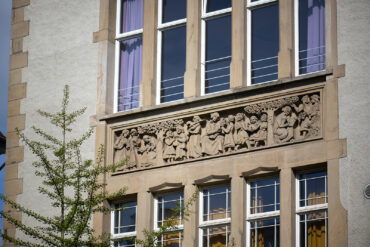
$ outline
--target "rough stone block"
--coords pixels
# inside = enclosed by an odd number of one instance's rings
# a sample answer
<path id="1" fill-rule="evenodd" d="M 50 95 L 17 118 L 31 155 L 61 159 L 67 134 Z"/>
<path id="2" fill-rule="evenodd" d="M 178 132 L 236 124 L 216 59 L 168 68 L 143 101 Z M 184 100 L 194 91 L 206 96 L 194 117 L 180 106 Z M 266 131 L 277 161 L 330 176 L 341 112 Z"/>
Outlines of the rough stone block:
<path id="1" fill-rule="evenodd" d="M 13 9 L 12 12 L 12 24 L 19 22 L 24 21 L 24 9 L 23 7 L 21 8 Z"/>
<path id="2" fill-rule="evenodd" d="M 18 163 L 24 161 L 24 148 L 22 145 L 21 147 L 17 147 L 11 148 L 6 150 L 6 165 L 12 164 L 14 163 Z"/>
<path id="3" fill-rule="evenodd" d="M 17 179 L 18 177 L 18 164 L 11 164 L 13 165 L 9 165 L 5 166 L 5 175 L 6 181 L 14 179 Z"/>
<path id="4" fill-rule="evenodd" d="M 17 127 L 19 130 L 23 130 L 25 127 L 25 114 L 20 114 L 22 115 L 19 115 L 8 117 L 7 126 L 7 132 L 14 132 Z"/>
<path id="5" fill-rule="evenodd" d="M 29 35 L 29 21 L 24 21 L 22 22 L 16 23 L 12 25 L 11 32 L 11 39 L 14 39 L 24 37 Z"/>
<path id="6" fill-rule="evenodd" d="M 26 52 L 21 53 L 15 54 L 10 56 L 10 60 L 9 65 L 10 70 L 17 69 L 25 67 L 29 66 L 28 65 L 28 53 Z"/>
<path id="7" fill-rule="evenodd" d="M 13 0 L 12 8 L 14 9 L 30 5 L 30 0 Z"/>
<path id="8" fill-rule="evenodd" d="M 12 148 L 20 146 L 19 145 L 19 137 L 17 133 L 15 132 L 9 132 L 7 133 L 6 142 L 6 146 L 8 149 Z"/>
<path id="9" fill-rule="evenodd" d="M 10 86 L 8 90 L 8 101 L 11 101 L 25 98 L 26 97 L 26 93 L 27 85 L 26 83 L 20 83 L 22 84 L 18 84 Z"/>
<path id="10" fill-rule="evenodd" d="M 9 82 L 10 86 L 12 84 L 21 83 L 22 81 L 22 70 L 20 69 L 16 69 L 14 70 L 10 70 L 9 73 Z"/>
<path id="11" fill-rule="evenodd" d="M 20 100 L 12 100 L 14 101 L 8 102 L 8 111 L 7 113 L 8 117 L 11 116 L 19 115 L 20 113 L 20 102 L 21 104 Z"/>
<path id="12" fill-rule="evenodd" d="M 18 38 L 20 39 L 16 39 L 12 40 L 12 51 L 11 49 L 12 54 L 14 54 L 19 53 L 23 51 L 23 38 Z"/>
<path id="13" fill-rule="evenodd" d="M 5 187 L 4 189 L 5 195 L 15 195 L 22 194 L 23 180 L 21 179 L 15 179 L 13 180 L 5 181 Z"/>

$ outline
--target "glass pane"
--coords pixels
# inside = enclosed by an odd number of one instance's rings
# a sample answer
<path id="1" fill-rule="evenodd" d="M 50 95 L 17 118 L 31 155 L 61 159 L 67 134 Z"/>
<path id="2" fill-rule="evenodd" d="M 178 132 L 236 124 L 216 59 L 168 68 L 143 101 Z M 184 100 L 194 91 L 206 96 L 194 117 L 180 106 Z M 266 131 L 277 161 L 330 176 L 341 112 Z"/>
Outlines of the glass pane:
<path id="1" fill-rule="evenodd" d="M 161 0 L 163 1 L 162 12 L 162 23 L 164 23 L 182 19 L 187 17 L 186 16 L 186 0 Z"/>
<path id="2" fill-rule="evenodd" d="M 206 33 L 205 76 L 205 93 L 212 93 L 220 91 L 229 89 L 230 75 L 231 49 L 231 15 L 220 17 L 209 20 L 206 23 Z"/>
<path id="3" fill-rule="evenodd" d="M 252 34 L 251 68 L 251 80 L 252 84 L 256 84 L 269 81 L 277 80 L 278 65 L 279 37 L 279 20 L 278 3 L 255 9 L 252 11 L 251 30 Z"/>
<path id="4" fill-rule="evenodd" d="M 179 247 L 182 242 L 183 238 L 183 232 L 174 232 L 172 233 L 167 233 L 162 235 L 162 246 L 165 247 Z"/>
<path id="5" fill-rule="evenodd" d="M 142 37 L 138 37 L 126 40 L 120 42 L 120 62 L 119 81 L 118 104 L 118 111 L 122 111 L 131 109 L 139 107 L 140 103 L 139 101 L 140 97 L 140 86 L 142 71 Z"/>
<path id="6" fill-rule="evenodd" d="M 143 0 L 122 0 L 121 13 L 122 18 L 121 19 L 121 28 L 120 32 L 122 33 L 140 29 L 143 27 Z"/>
<path id="7" fill-rule="evenodd" d="M 274 211 L 280 209 L 279 205 L 280 201 L 279 192 L 280 194 L 279 186 L 280 188 L 279 182 L 279 178 L 273 178 L 269 179 L 265 179 L 256 181 L 250 183 L 251 189 L 250 197 L 251 213 L 260 213 Z"/>
<path id="8" fill-rule="evenodd" d="M 128 208 L 121 211 L 120 218 L 121 223 L 120 230 L 119 232 L 122 233 L 135 231 L 136 217 L 136 207 L 132 208 Z"/>
<path id="9" fill-rule="evenodd" d="M 209 220 L 212 220 L 226 218 L 226 194 L 221 194 L 219 195 L 211 195 L 210 198 L 210 210 L 209 215 L 210 213 Z"/>
<path id="10" fill-rule="evenodd" d="M 253 222 L 251 222 L 250 240 L 251 246 L 263 246 L 270 246 L 272 247 L 279 246 L 279 221 L 278 217 L 273 219 L 261 220 Z"/>
<path id="11" fill-rule="evenodd" d="M 300 240 L 302 247 L 306 241 L 307 247 L 309 247 L 320 246 L 325 247 L 326 237 L 326 211 L 318 211 L 320 212 L 315 212 L 306 214 L 301 216 L 300 231 Z"/>
<path id="12" fill-rule="evenodd" d="M 299 0 L 299 73 L 302 74 L 323 70 L 325 69 L 325 8 L 325 0 L 313 0 L 309 1 L 305 0 Z"/>
<path id="13" fill-rule="evenodd" d="M 176 28 L 170 29 L 162 32 L 162 53 L 161 76 L 161 96 L 160 103 L 183 99 L 184 83 L 185 63 L 186 59 L 186 26 L 181 26 Z"/>
<path id="14" fill-rule="evenodd" d="M 117 210 L 115 211 L 114 212 L 114 234 L 117 234 L 118 233 L 119 221 L 119 211 Z"/>
<path id="15" fill-rule="evenodd" d="M 160 225 L 165 221 L 169 220 L 170 219 L 175 220 L 174 224 L 181 224 L 180 219 L 180 215 L 182 211 L 183 203 L 183 194 L 181 193 L 177 193 L 173 194 L 170 194 L 159 197 L 158 198 L 158 225 Z M 164 215 L 161 215 L 163 211 Z"/>
<path id="16" fill-rule="evenodd" d="M 226 247 L 227 242 L 229 238 L 230 232 L 230 226 L 228 225 L 222 225 L 224 226 L 220 226 L 210 227 L 203 230 L 203 246 L 208 247 Z"/>
<path id="17" fill-rule="evenodd" d="M 135 238 L 131 239 L 127 239 L 116 241 L 114 242 L 114 246 L 117 247 L 135 247 Z"/>
<path id="18" fill-rule="evenodd" d="M 215 11 L 220 10 L 227 8 L 230 8 L 232 5 L 232 1 L 230 0 L 205 0 L 203 1 L 207 1 L 206 11 L 207 13 Z"/>
<path id="19" fill-rule="evenodd" d="M 311 173 L 300 175 L 300 206 L 309 206 L 318 204 L 322 204 L 327 202 L 326 185 L 327 187 L 327 173 L 328 172 L 324 171 L 323 172 L 319 172 Z"/>

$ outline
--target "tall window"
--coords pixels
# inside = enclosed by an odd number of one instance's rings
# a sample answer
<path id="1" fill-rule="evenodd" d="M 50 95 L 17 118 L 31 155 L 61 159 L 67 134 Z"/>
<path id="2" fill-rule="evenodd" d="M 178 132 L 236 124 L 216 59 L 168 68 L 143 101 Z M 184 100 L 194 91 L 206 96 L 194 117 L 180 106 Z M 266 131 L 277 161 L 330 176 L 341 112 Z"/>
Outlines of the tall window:
<path id="1" fill-rule="evenodd" d="M 322 171 L 320 172 L 316 172 L 301 174 L 297 175 L 297 210 L 296 208 L 297 216 L 297 246 L 308 247 L 325 247 L 327 244 L 327 209 L 328 205 L 327 186 L 327 171 Z"/>
<path id="2" fill-rule="evenodd" d="M 201 58 L 202 78 L 202 93 L 207 94 L 230 89 L 230 74 L 231 52 L 231 0 L 203 0 L 202 9 L 202 54 Z"/>
<path id="3" fill-rule="evenodd" d="M 112 212 L 111 222 L 112 222 L 111 228 L 112 238 L 115 247 L 135 247 L 136 228 L 136 224 L 137 202 L 135 201 L 129 201 L 127 202 L 119 203 L 114 205 L 114 209 Z"/>
<path id="4" fill-rule="evenodd" d="M 155 198 L 155 220 L 154 224 L 155 230 L 170 220 L 171 220 L 176 224 L 175 229 L 169 232 L 162 234 L 160 241 L 162 247 L 181 247 L 183 239 L 183 212 L 184 200 L 182 192 L 176 192 L 172 193 L 160 195 Z"/>
<path id="5" fill-rule="evenodd" d="M 305 74 L 325 70 L 326 65 L 325 48 L 325 0 L 295 0 L 296 30 L 297 35 L 296 38 L 296 75 Z"/>
<path id="6" fill-rule="evenodd" d="M 114 101 L 116 111 L 120 111 L 129 110 L 140 106 L 140 86 L 142 70 L 142 49 L 143 15 L 143 0 L 117 0 L 116 47 L 116 86 L 117 90 Z"/>
<path id="7" fill-rule="evenodd" d="M 252 180 L 247 182 L 247 234 L 248 238 L 247 243 L 247 247 L 261 247 L 265 246 L 272 247 L 276 247 L 280 246 L 279 240 L 280 228 L 280 187 L 279 178 L 265 178 L 267 179 Z"/>
<path id="8" fill-rule="evenodd" d="M 202 189 L 200 193 L 200 208 L 199 239 L 200 243 L 199 246 L 206 247 L 214 247 L 212 246 L 225 247 L 230 246 L 229 241 L 230 234 L 231 230 L 230 224 L 231 220 L 231 191 L 229 185 L 222 185 L 224 186 L 211 187 Z"/>
<path id="9" fill-rule="evenodd" d="M 278 79 L 278 62 L 279 40 L 279 13 L 278 2 L 275 0 L 247 0 L 247 25 L 248 23 L 247 32 L 247 81 L 248 85 L 257 84 L 265 82 L 273 81 Z"/>
<path id="10" fill-rule="evenodd" d="M 184 79 L 186 56 L 186 0 L 159 0 L 158 27 L 158 63 L 157 80 L 158 84 L 157 89 L 157 104 L 183 99 L 184 95 Z"/>

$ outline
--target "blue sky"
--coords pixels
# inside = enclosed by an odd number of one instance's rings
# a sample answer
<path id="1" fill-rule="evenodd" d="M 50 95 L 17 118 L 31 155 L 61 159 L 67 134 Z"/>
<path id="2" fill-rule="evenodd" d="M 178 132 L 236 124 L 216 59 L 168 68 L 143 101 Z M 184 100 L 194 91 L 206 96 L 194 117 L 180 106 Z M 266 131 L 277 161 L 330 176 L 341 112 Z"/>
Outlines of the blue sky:
<path id="1" fill-rule="evenodd" d="M 0 129 L 3 134 L 6 135 L 7 111 L 8 81 L 9 61 L 10 34 L 11 12 L 11 0 L 1 0 L 0 3 Z M 4 185 L 4 168 L 0 173 L 0 193 L 3 193 Z M 5 160 L 5 155 L 0 155 L 0 166 Z M 2 219 L 0 219 L 0 229 L 2 229 Z M 0 202 L 0 209 L 2 210 L 3 206 Z M 1 245 L 1 237 L 0 239 L 0 247 Z"/>

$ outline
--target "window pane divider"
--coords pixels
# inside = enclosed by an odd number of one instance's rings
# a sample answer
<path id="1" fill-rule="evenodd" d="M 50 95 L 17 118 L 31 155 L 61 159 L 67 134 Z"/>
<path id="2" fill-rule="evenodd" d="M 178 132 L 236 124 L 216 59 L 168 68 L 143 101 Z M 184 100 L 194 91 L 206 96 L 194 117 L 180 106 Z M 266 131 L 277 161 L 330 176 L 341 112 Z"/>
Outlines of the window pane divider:
<path id="1" fill-rule="evenodd" d="M 247 1 L 247 8 L 260 7 L 260 6 L 269 4 L 275 2 L 277 2 L 277 0 L 259 0 L 261 1 L 250 2 L 252 1 Z"/>
<path id="2" fill-rule="evenodd" d="M 170 28 L 172 28 L 185 24 L 186 24 L 187 18 L 182 19 L 178 20 L 177 20 L 166 23 L 164 23 L 158 24 L 158 30 L 161 31 L 164 29 L 172 27 Z"/>
<path id="3" fill-rule="evenodd" d="M 314 205 L 302 207 L 297 208 L 296 213 L 299 214 L 308 212 L 321 210 L 329 208 L 328 207 L 328 203 L 326 203 L 322 204 Z"/>
<path id="4" fill-rule="evenodd" d="M 247 218 L 248 221 L 257 220 L 265 219 L 268 218 L 272 218 L 279 217 L 280 215 L 280 210 L 276 211 L 263 213 L 249 214 L 249 216 Z"/>
<path id="5" fill-rule="evenodd" d="M 112 240 L 117 239 L 127 238 L 131 237 L 135 237 L 137 233 L 135 230 L 134 232 L 122 233 L 116 234 L 112 234 Z"/>
<path id="6" fill-rule="evenodd" d="M 231 218 L 230 217 L 228 218 L 213 220 L 204 221 L 199 224 L 199 227 L 203 227 L 214 226 L 220 225 L 227 224 L 231 222 Z"/>
<path id="7" fill-rule="evenodd" d="M 142 28 L 140 29 L 134 30 L 129 32 L 121 33 L 117 34 L 116 36 L 116 40 L 121 40 L 130 38 L 141 35 L 143 33 L 143 29 Z"/>
<path id="8" fill-rule="evenodd" d="M 218 16 L 216 17 L 218 17 L 222 15 L 231 13 L 232 11 L 232 7 L 228 7 L 230 8 L 227 8 L 220 10 L 215 11 L 207 13 L 202 13 L 202 19 L 206 19 L 214 17 Z"/>

